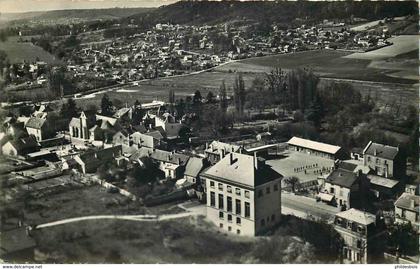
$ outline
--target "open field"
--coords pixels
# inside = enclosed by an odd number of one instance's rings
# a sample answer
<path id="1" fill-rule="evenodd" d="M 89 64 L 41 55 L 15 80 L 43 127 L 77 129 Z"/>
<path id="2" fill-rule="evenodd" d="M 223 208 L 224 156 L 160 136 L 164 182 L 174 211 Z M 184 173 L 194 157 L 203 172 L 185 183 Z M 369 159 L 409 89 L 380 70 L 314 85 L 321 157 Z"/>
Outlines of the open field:
<path id="1" fill-rule="evenodd" d="M 46 254 L 44 258 L 46 262 L 73 263 L 167 263 L 309 263 L 315 263 L 319 262 L 314 253 L 314 249 L 311 245 L 291 236 L 274 236 L 270 238 L 263 237 L 255 238 L 238 237 L 233 235 L 226 236 L 217 232 L 213 225 L 207 222 L 201 217 L 190 217 L 182 219 L 162 222 L 133 222 L 121 220 L 107 220 L 93 221 L 75 223 L 34 231 L 34 236 L 42 253 Z"/>
<path id="2" fill-rule="evenodd" d="M 36 46 L 29 42 L 18 42 L 18 37 L 9 37 L 7 41 L 3 42 L 0 41 L 0 50 L 5 51 L 11 63 L 19 63 L 24 61 L 31 62 L 36 61 L 37 57 L 42 61 L 49 63 L 57 63 L 60 61 L 49 53 L 44 50 L 40 47 Z"/>

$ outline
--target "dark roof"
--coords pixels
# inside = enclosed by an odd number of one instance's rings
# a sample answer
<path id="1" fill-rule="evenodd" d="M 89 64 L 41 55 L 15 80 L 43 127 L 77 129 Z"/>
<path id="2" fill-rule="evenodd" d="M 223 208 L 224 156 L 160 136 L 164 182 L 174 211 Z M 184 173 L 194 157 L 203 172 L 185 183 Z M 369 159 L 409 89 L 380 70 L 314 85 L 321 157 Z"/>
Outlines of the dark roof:
<path id="1" fill-rule="evenodd" d="M 20 228 L 7 231 L 3 231 L 1 234 L 1 245 L 0 250 L 1 256 L 13 253 L 19 251 L 28 249 L 33 248 L 37 245 L 36 244 L 33 238 L 28 236 L 26 233 L 26 227 L 22 227 Z"/>
<path id="2" fill-rule="evenodd" d="M 147 130 L 144 125 L 136 125 L 131 128 L 135 131 L 139 131 L 137 132 L 143 133 L 147 132 Z"/>
<path id="3" fill-rule="evenodd" d="M 32 136 L 30 136 L 13 141 L 10 141 L 10 142 L 15 148 L 18 152 L 21 151 L 29 149 L 33 149 L 38 147 L 38 144 L 34 136 L 30 135 Z"/>
<path id="4" fill-rule="evenodd" d="M 366 155 L 377 156 L 377 157 L 384 158 L 389 160 L 393 160 L 396 156 L 400 150 L 396 147 L 390 146 L 377 143 L 370 143 L 364 151 L 365 156 Z"/>
<path id="5" fill-rule="evenodd" d="M 185 175 L 191 176 L 193 177 L 197 177 L 198 175 L 202 170 L 204 166 L 204 160 L 201 158 L 194 157 L 190 157 L 190 159 L 189 159 L 185 169 Z"/>
<path id="6" fill-rule="evenodd" d="M 402 208 L 413 211 L 418 212 L 420 208 L 419 206 L 420 202 L 420 196 L 415 195 L 407 193 L 403 193 L 397 200 L 395 203 L 396 208 L 397 207 Z"/>
<path id="7" fill-rule="evenodd" d="M 41 129 L 44 124 L 46 120 L 41 118 L 35 117 L 31 117 L 27 122 L 25 127 L 28 128 Z"/>
<path id="8" fill-rule="evenodd" d="M 188 162 L 189 157 L 183 154 L 165 151 L 157 149 L 155 149 L 152 154 L 151 157 L 156 160 L 164 162 L 167 162 L 175 164 L 184 165 Z"/>
<path id="9" fill-rule="evenodd" d="M 352 149 L 351 152 L 361 154 L 363 154 L 363 148 L 360 148 L 356 147 Z"/>
<path id="10" fill-rule="evenodd" d="M 352 172 L 354 172 L 358 165 L 356 164 L 345 162 L 341 162 L 338 164 L 338 168 Z"/>
<path id="11" fill-rule="evenodd" d="M 91 162 L 95 160 L 107 160 L 120 156 L 122 152 L 122 147 L 123 146 L 119 145 L 117 146 L 108 148 L 96 151 L 92 151 L 84 153 L 85 154 L 80 155 L 81 160 L 84 162 Z"/>
<path id="12" fill-rule="evenodd" d="M 344 187 L 349 188 L 355 184 L 358 179 L 358 177 L 356 173 L 345 170 L 340 168 L 336 170 L 335 170 L 326 178 L 326 182 L 328 182 L 332 184 Z"/>

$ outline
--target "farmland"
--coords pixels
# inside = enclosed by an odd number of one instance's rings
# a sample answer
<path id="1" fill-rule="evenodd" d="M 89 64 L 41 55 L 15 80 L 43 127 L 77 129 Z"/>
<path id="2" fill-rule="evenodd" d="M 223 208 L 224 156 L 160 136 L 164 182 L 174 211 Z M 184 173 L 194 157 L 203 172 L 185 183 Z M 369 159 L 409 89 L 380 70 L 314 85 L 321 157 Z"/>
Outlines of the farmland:
<path id="1" fill-rule="evenodd" d="M 37 58 L 48 63 L 58 63 L 59 61 L 52 55 L 44 50 L 40 47 L 36 46 L 29 42 L 19 42 L 18 37 L 10 37 L 7 41 L 3 42 L 0 41 L 0 50 L 5 51 L 11 63 L 19 63 L 23 61 L 32 62 L 36 61 Z"/>

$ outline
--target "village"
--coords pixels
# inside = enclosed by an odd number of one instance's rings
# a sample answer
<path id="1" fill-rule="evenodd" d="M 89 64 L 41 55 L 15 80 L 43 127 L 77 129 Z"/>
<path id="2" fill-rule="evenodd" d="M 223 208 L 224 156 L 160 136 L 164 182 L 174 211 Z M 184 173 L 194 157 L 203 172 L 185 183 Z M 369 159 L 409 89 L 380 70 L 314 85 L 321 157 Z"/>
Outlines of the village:
<path id="1" fill-rule="evenodd" d="M 20 196 L 24 199 L 40 199 L 92 184 L 100 186 L 111 195 L 120 195 L 131 201 L 153 208 L 160 205 L 195 201 L 187 213 L 181 213 L 181 217 L 194 213 L 203 215 L 222 232 L 239 236 L 259 236 L 280 225 L 285 214 L 314 222 L 325 221 L 342 237 L 341 247 L 342 261 L 350 263 L 368 263 L 386 257 L 409 263 L 416 261 L 408 249 L 399 245 L 390 253 L 391 248 L 384 243 L 385 238 L 391 236 L 403 236 L 401 228 L 407 233 L 419 234 L 419 191 L 417 183 L 409 181 L 406 172 L 407 160 L 399 148 L 371 141 L 362 148 L 355 148 L 350 152 L 345 152 L 340 146 L 323 143 L 294 136 L 284 140 L 275 139 L 269 130 L 257 132 L 252 136 L 193 142 L 187 123 L 195 118 L 190 113 L 180 114 L 171 103 L 157 101 L 116 108 L 105 96 L 98 111 L 77 111 L 70 98 L 65 108 L 71 119 L 67 125 L 60 124 L 54 116 L 53 104 L 32 105 L 25 115 L 17 113 L 6 118 L 2 124 L 1 169 L 4 197 L 9 203 Z M 2 252 L 3 259 L 19 259 L 23 253 L 33 253 L 35 246 L 30 234 L 37 229 L 56 224 L 52 223 L 26 223 L 31 218 L 25 217 L 25 209 L 1 214 L 7 228 L 2 235 L 21 233 L 14 238 L 24 238 L 29 244 Z M 140 217 L 159 220 L 159 213 Z M 195 103 L 205 103 L 209 100 L 194 96 Z"/>

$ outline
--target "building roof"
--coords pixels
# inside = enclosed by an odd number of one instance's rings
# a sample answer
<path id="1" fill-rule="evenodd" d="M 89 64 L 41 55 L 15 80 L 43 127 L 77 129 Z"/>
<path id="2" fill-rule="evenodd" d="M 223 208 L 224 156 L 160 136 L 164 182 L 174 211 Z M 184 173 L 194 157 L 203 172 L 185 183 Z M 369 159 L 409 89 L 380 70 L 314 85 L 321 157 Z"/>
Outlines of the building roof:
<path id="1" fill-rule="evenodd" d="M 272 169 L 269 165 L 265 164 L 265 160 L 258 159 L 253 156 L 237 153 L 230 153 L 221 160 L 207 170 L 204 175 L 215 178 L 232 182 L 233 184 L 246 185 L 244 186 L 254 187 L 282 177 L 281 175 Z"/>
<path id="2" fill-rule="evenodd" d="M 153 150 L 153 149 L 145 147 L 141 147 L 129 157 L 129 160 L 132 161 L 136 161 L 144 157 L 148 157 L 152 154 Z"/>
<path id="3" fill-rule="evenodd" d="M 395 203 L 395 206 L 401 208 L 407 209 L 407 210 L 419 212 L 419 210 L 420 196 L 411 194 L 405 192 L 399 197 Z"/>
<path id="4" fill-rule="evenodd" d="M 157 130 L 153 131 L 152 131 L 145 133 L 143 134 L 146 135 L 147 135 L 159 140 L 161 140 L 165 137 Z"/>
<path id="5" fill-rule="evenodd" d="M 327 177 L 325 181 L 331 184 L 337 185 L 342 187 L 349 188 L 355 184 L 358 178 L 357 174 L 351 171 L 345 170 L 340 168 L 335 170 Z"/>
<path id="6" fill-rule="evenodd" d="M 356 169 L 358 165 L 354 163 L 345 162 L 341 162 L 338 164 L 338 168 L 349 171 L 354 172 Z"/>
<path id="7" fill-rule="evenodd" d="M 202 158 L 194 157 L 190 157 L 190 159 L 189 159 L 185 169 L 185 175 L 191 176 L 193 177 L 197 177 L 199 173 L 200 173 L 204 166 L 204 163 Z"/>
<path id="8" fill-rule="evenodd" d="M 131 110 L 131 108 L 122 108 L 118 110 L 113 114 L 114 119 L 115 118 L 119 118 L 123 116 Z"/>
<path id="9" fill-rule="evenodd" d="M 156 149 L 152 151 L 151 157 L 154 159 L 162 162 L 166 162 L 181 165 L 186 165 L 190 157 L 183 154 L 166 151 L 157 149 Z"/>
<path id="10" fill-rule="evenodd" d="M 287 142 L 289 145 L 298 146 L 314 150 L 327 153 L 330 154 L 336 154 L 341 148 L 341 147 L 324 143 L 314 141 L 300 138 L 298 137 L 293 137 Z"/>
<path id="11" fill-rule="evenodd" d="M 116 125 L 117 119 L 113 117 L 110 117 L 102 115 L 97 114 L 95 115 L 96 121 L 106 121 L 112 126 Z"/>
<path id="12" fill-rule="evenodd" d="M 391 189 L 398 185 L 399 181 L 394 180 L 382 177 L 375 175 L 367 175 L 368 179 L 370 180 L 370 184 L 372 184 L 380 186 L 387 188 L 391 188 Z"/>
<path id="13" fill-rule="evenodd" d="M 20 228 L 7 231 L 2 231 L 1 236 L 1 243 L 0 254 L 1 256 L 5 255 L 19 251 L 36 247 L 36 243 L 35 243 L 34 239 L 26 234 L 26 227 L 22 227 Z"/>
<path id="14" fill-rule="evenodd" d="M 30 135 L 32 136 L 30 136 L 16 140 L 13 140 L 9 141 L 18 152 L 24 150 L 38 147 L 38 144 L 34 136 Z"/>
<path id="15" fill-rule="evenodd" d="M 372 142 L 369 142 L 365 149 L 364 150 L 364 154 L 367 155 L 377 156 L 378 157 L 390 160 L 394 160 L 399 151 L 398 147 L 395 147 L 381 144 Z"/>
<path id="16" fill-rule="evenodd" d="M 120 145 L 116 146 L 103 149 L 96 151 L 90 151 L 80 155 L 80 159 L 84 162 L 92 162 L 96 160 L 110 160 L 108 159 L 119 157 L 122 153 L 122 147 L 123 146 Z"/>
<path id="17" fill-rule="evenodd" d="M 28 128 L 41 129 L 44 124 L 46 121 L 46 120 L 41 118 L 35 117 L 31 117 L 27 122 L 25 127 Z"/>
<path id="18" fill-rule="evenodd" d="M 223 149 L 225 153 L 235 152 L 239 152 L 241 146 L 226 143 L 218 141 L 213 141 L 208 147 L 205 151 L 206 152 L 219 154 Z"/>
<path id="19" fill-rule="evenodd" d="M 336 216 L 348 220 L 364 225 L 368 225 L 372 223 L 375 223 L 376 219 L 375 215 L 370 213 L 351 208 L 351 209 L 341 212 L 337 213 Z"/>

